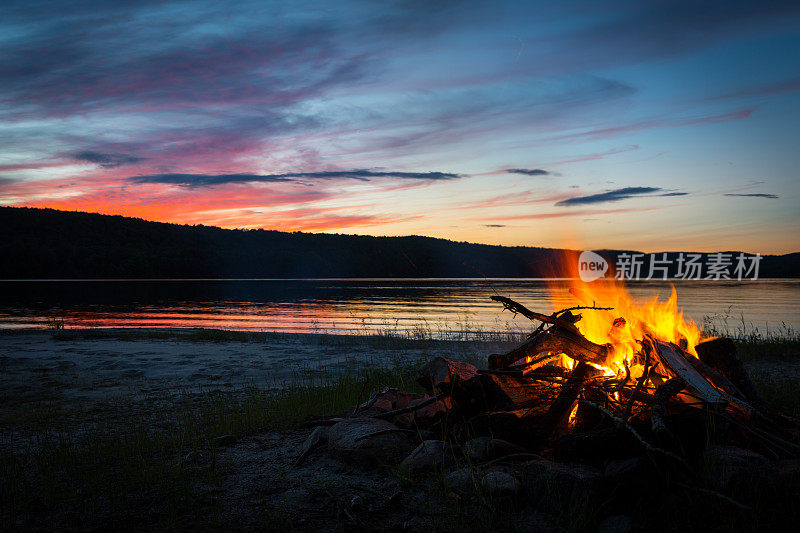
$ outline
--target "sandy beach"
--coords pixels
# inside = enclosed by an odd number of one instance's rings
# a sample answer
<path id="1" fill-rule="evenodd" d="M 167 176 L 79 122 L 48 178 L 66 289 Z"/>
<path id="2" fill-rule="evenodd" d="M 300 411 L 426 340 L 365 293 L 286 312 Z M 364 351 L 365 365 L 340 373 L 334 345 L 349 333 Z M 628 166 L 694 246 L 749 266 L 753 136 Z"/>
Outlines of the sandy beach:
<path id="1" fill-rule="evenodd" d="M 265 389 L 280 388 L 301 371 L 306 375 L 333 375 L 346 369 L 367 365 L 385 365 L 402 361 L 422 361 L 438 355 L 481 362 L 488 354 L 514 346 L 508 343 L 432 341 L 416 342 L 409 340 L 368 337 L 303 334 L 263 334 L 247 341 L 237 340 L 203 341 L 192 338 L 192 330 L 69 330 L 58 333 L 43 330 L 0 333 L 0 396 L 4 409 L 30 402 L 82 403 L 126 398 L 133 399 L 175 392 L 205 392 L 253 386 Z M 766 353 L 766 358 L 747 364 L 751 371 L 787 378 L 800 376 L 800 362 L 773 361 Z"/>
<path id="2" fill-rule="evenodd" d="M 481 343 L 384 341 L 369 337 L 298 334 L 265 334 L 248 341 L 235 340 L 205 341 L 191 340 L 191 330 L 95 330 L 83 332 L 68 330 L 58 333 L 40 331 L 6 332 L 0 335 L 0 412 L 17 411 L 26 404 L 57 403 L 61 406 L 91 407 L 109 402 L 155 400 L 177 393 L 190 393 L 240 389 L 249 385 L 265 389 L 280 388 L 301 370 L 305 375 L 333 375 L 345 369 L 367 364 L 380 365 L 406 360 L 417 361 L 440 355 L 452 358 L 479 358 L 505 347 L 499 344 Z"/>
<path id="3" fill-rule="evenodd" d="M 0 339 L 0 415 L 21 411 L 28 405 L 57 404 L 61 407 L 80 407 L 83 411 L 121 403 L 159 402 L 176 394 L 206 393 L 219 390 L 233 391 L 248 387 L 263 389 L 279 389 L 301 373 L 305 376 L 330 376 L 365 365 L 387 365 L 399 362 L 422 362 L 438 355 L 481 363 L 488 354 L 509 349 L 514 344 L 485 342 L 419 341 L 370 337 L 303 334 L 256 334 L 247 340 L 196 340 L 195 330 L 153 330 L 106 329 L 102 330 L 27 331 L 3 332 Z M 776 379 L 796 379 L 800 374 L 798 359 L 789 362 L 766 357 L 747 365 L 752 373 Z"/>

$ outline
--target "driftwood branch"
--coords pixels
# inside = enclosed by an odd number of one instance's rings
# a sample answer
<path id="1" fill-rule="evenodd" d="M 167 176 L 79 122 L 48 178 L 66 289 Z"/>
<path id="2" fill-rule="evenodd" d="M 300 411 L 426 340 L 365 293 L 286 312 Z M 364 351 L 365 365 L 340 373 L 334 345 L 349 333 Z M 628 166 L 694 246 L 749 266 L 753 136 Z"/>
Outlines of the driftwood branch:
<path id="1" fill-rule="evenodd" d="M 490 298 L 500 303 L 508 310 L 516 314 L 520 314 L 529 319 L 551 324 L 571 325 L 580 320 L 581 316 L 570 313 L 576 310 L 611 310 L 614 308 L 608 307 L 601 307 L 584 305 L 558 310 L 549 315 L 533 311 L 521 304 L 509 298 L 495 295 Z"/>
<path id="2" fill-rule="evenodd" d="M 502 304 L 504 308 L 516 314 L 519 314 L 531 320 L 535 320 L 546 323 L 555 324 L 556 320 L 554 316 L 540 313 L 530 310 L 523 305 L 509 298 L 501 296 L 493 295 L 491 299 Z"/>

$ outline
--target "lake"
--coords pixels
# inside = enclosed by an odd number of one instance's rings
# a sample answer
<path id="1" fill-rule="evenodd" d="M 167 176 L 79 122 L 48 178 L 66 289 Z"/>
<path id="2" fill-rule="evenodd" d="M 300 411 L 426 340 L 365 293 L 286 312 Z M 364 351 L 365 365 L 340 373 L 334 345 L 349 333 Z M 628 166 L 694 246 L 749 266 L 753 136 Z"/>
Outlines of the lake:
<path id="1" fill-rule="evenodd" d="M 477 331 L 529 331 L 530 323 L 522 317 L 515 318 L 489 299 L 494 294 L 508 296 L 535 310 L 547 312 L 570 305 L 567 300 L 551 302 L 547 279 L 346 279 L 342 280 L 158 280 L 84 281 L 0 281 L 0 329 L 43 328 L 56 321 L 68 328 L 108 327 L 129 328 L 214 328 L 246 330 L 356 334 L 384 332 L 412 335 L 456 338 Z M 677 281 L 678 304 L 699 324 L 712 323 L 718 328 L 733 333 L 742 330 L 782 335 L 800 330 L 800 279 L 766 279 L 754 281 Z M 648 281 L 628 284 L 634 299 L 648 299 L 658 293 L 663 299 L 669 295 L 673 283 Z M 566 291 L 567 282 L 558 280 L 557 285 Z"/>

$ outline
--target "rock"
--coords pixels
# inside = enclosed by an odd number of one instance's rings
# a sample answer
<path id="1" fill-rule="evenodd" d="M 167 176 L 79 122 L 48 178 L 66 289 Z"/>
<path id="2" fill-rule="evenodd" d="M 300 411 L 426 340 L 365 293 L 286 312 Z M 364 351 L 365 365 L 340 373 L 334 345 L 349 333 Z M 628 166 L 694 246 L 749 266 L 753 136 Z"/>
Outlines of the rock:
<path id="1" fill-rule="evenodd" d="M 476 487 L 476 474 L 475 470 L 469 467 L 465 467 L 452 472 L 445 477 L 445 484 L 456 492 L 463 493 L 470 493 L 474 491 Z"/>
<path id="2" fill-rule="evenodd" d="M 296 466 L 302 463 L 302 462 L 313 450 L 326 442 L 328 438 L 329 427 L 322 426 L 318 426 L 312 432 L 300 448 L 300 453 L 295 462 Z"/>
<path id="3" fill-rule="evenodd" d="M 775 491 L 778 474 L 778 467 L 772 461 L 757 453 L 731 446 L 713 446 L 704 451 L 704 479 L 710 488 L 731 496 L 746 503 L 751 500 L 767 497 Z"/>
<path id="4" fill-rule="evenodd" d="M 416 474 L 450 464 L 454 463 L 453 451 L 442 440 L 425 440 L 405 458 L 401 464 L 401 468 L 413 475 Z"/>
<path id="5" fill-rule="evenodd" d="M 477 368 L 467 363 L 454 361 L 440 357 L 436 357 L 424 366 L 418 373 L 417 382 L 430 394 L 434 394 L 446 391 L 450 391 L 452 384 L 461 381 L 465 381 L 477 376 Z"/>
<path id="6" fill-rule="evenodd" d="M 601 476 L 598 470 L 586 466 L 557 463 L 544 459 L 537 459 L 523 463 L 524 475 L 524 482 L 528 498 L 535 507 L 549 511 L 558 510 L 566 512 L 581 512 L 596 505 L 601 491 Z"/>
<path id="7" fill-rule="evenodd" d="M 376 466 L 380 464 L 397 464 L 409 453 L 413 446 L 407 434 L 388 421 L 371 418 L 355 418 L 343 420 L 330 427 L 328 434 L 328 450 L 339 459 L 367 467 Z"/>
<path id="8" fill-rule="evenodd" d="M 394 410 L 393 404 L 391 401 L 385 398 L 380 398 L 375 401 L 372 407 L 378 412 L 388 412 Z"/>
<path id="9" fill-rule="evenodd" d="M 361 417 L 367 417 L 390 411 L 408 406 L 411 402 L 425 397 L 425 395 L 402 391 L 396 388 L 387 387 L 382 390 L 373 392 L 368 400 L 357 407 L 357 415 Z"/>
<path id="10" fill-rule="evenodd" d="M 222 435 L 224 436 L 219 436 L 213 439 L 213 444 L 218 447 L 231 446 L 236 444 L 238 440 L 237 436 L 231 435 Z"/>
<path id="11" fill-rule="evenodd" d="M 428 425 L 438 419 L 439 415 L 447 412 L 447 405 L 440 400 L 416 410 L 394 417 L 394 423 L 401 427 L 408 428 L 417 425 Z M 409 405 L 416 405 L 428 400 L 430 398 L 426 395 L 425 397 L 414 399 L 409 402 Z"/>
<path id="12" fill-rule="evenodd" d="M 598 528 L 598 533 L 630 533 L 632 530 L 632 520 L 626 515 L 616 515 L 604 519 L 600 524 Z"/>
<path id="13" fill-rule="evenodd" d="M 621 459 L 609 462 L 604 469 L 604 491 L 608 496 L 608 504 L 612 505 L 620 511 L 627 510 L 632 498 L 638 500 L 652 494 L 661 481 L 653 462 L 649 459 L 641 457 L 632 457 L 627 459 Z M 674 472 L 670 478 L 674 480 L 679 474 Z"/>
<path id="14" fill-rule="evenodd" d="M 463 449 L 465 454 L 473 461 L 480 462 L 515 453 L 527 453 L 526 449 L 513 443 L 501 439 L 497 439 L 489 437 L 479 437 L 470 440 L 465 443 Z"/>
<path id="15" fill-rule="evenodd" d="M 516 495 L 521 489 L 521 483 L 517 478 L 505 472 L 499 471 L 490 471 L 481 478 L 481 487 L 488 492 L 492 498 L 510 498 Z"/>

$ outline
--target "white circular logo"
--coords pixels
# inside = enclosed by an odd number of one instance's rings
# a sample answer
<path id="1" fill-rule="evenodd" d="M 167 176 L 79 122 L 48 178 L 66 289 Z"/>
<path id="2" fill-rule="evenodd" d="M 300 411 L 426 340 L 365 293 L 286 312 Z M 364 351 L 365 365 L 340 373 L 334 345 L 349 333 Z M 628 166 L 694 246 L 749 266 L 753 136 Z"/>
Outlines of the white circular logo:
<path id="1" fill-rule="evenodd" d="M 578 261 L 578 270 L 580 279 L 585 282 L 590 282 L 605 276 L 609 269 L 608 263 L 603 257 L 596 253 L 591 251 L 583 251 L 580 255 Z"/>

